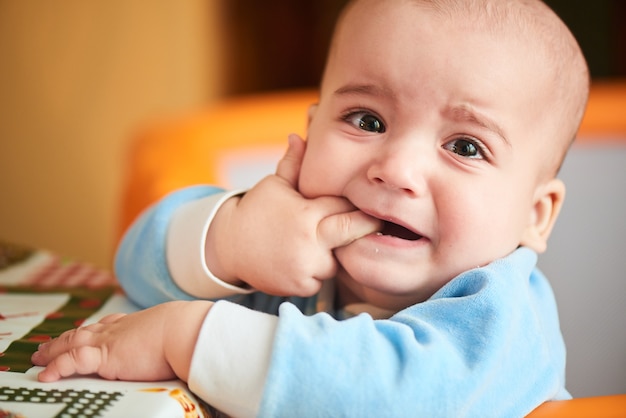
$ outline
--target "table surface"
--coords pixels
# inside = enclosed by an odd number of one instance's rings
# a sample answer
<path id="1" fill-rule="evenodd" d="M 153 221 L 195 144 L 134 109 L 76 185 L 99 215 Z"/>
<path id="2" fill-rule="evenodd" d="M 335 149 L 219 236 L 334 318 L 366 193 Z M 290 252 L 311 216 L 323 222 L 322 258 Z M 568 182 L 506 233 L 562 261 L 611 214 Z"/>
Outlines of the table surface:
<path id="1" fill-rule="evenodd" d="M 111 274 L 87 264 L 63 259 L 52 253 L 41 250 L 34 250 L 0 242 L 0 417 L 114 417 L 127 416 L 172 417 L 211 417 L 215 415 L 191 393 L 183 381 L 149 382 L 131 382 L 109 381 L 93 377 L 75 377 L 52 383 L 39 383 L 36 377 L 41 368 L 32 366 L 30 357 L 40 343 L 55 337 L 64 331 L 81 325 L 95 322 L 107 314 L 117 312 L 132 312 L 138 309 L 122 294 Z"/>

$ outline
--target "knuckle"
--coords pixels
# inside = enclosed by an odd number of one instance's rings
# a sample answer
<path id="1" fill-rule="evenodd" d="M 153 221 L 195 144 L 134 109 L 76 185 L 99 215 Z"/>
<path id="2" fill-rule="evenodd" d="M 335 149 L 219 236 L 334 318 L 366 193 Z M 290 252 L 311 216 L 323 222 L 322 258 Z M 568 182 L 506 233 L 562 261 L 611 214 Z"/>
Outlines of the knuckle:
<path id="1" fill-rule="evenodd" d="M 93 337 L 93 333 L 87 328 L 78 328 L 74 332 L 70 334 L 68 338 L 68 342 L 73 346 L 84 346 L 90 344 Z"/>
<path id="2" fill-rule="evenodd" d="M 75 368 L 77 373 L 81 374 L 85 374 L 92 373 L 98 368 L 94 366 L 98 363 L 96 358 L 94 356 L 94 351 L 92 347 L 85 346 L 81 346 L 70 350 L 68 353 Z"/>
<path id="3" fill-rule="evenodd" d="M 351 217 L 349 216 L 339 216 L 338 223 L 338 227 L 339 231 L 343 234 L 347 234 L 351 231 L 353 222 Z"/>
<path id="4" fill-rule="evenodd" d="M 74 366 L 79 373 L 84 370 L 84 355 L 85 351 L 82 346 L 77 348 L 74 348 L 68 351 L 67 353 L 70 361 Z"/>
<path id="5" fill-rule="evenodd" d="M 65 345 L 71 345 L 74 338 L 74 333 L 75 335 L 76 330 L 72 330 L 64 332 L 56 339 L 60 342 Z"/>

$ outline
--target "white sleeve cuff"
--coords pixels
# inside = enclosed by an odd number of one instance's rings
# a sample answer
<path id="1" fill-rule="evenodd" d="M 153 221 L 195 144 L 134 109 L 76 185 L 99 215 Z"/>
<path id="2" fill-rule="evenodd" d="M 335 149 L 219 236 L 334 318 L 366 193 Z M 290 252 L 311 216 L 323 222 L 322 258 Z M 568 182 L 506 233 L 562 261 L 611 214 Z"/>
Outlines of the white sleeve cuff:
<path id="1" fill-rule="evenodd" d="M 237 294 L 251 293 L 253 289 L 234 286 L 219 279 L 209 270 L 205 254 L 206 236 L 212 220 L 223 203 L 233 196 L 244 193 L 244 191 L 239 190 L 228 192 L 220 193 L 186 203 L 177 209 L 173 216 L 167 233 L 166 254 L 168 268 L 173 279 L 183 290 L 187 291 L 185 283 L 190 283 L 190 288 L 194 288 L 193 295 L 202 298 L 222 298 Z M 203 289 L 202 293 L 198 293 L 197 289 Z"/>
<path id="2" fill-rule="evenodd" d="M 278 321 L 278 317 L 249 309 L 227 301 L 220 301 L 213 305 L 202 325 L 194 351 L 191 364 L 188 383 L 191 390 L 204 400 L 221 411 L 230 415 L 240 417 L 254 417 L 258 413 L 271 356 L 271 351 Z"/>

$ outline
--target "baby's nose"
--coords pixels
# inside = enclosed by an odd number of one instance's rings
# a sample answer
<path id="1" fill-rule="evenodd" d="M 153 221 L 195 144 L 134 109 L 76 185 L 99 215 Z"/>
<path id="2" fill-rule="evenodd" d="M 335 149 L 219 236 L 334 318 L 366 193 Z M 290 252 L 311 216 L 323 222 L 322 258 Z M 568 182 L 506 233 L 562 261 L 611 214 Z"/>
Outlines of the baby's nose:
<path id="1" fill-rule="evenodd" d="M 401 191 L 413 197 L 417 197 L 423 195 L 427 188 L 426 183 L 427 174 L 430 169 L 430 162 L 426 155 L 417 153 L 413 150 L 400 149 L 399 147 L 395 147 L 389 150 L 380 153 L 374 159 L 368 170 L 368 179 L 374 183 L 389 189 Z"/>

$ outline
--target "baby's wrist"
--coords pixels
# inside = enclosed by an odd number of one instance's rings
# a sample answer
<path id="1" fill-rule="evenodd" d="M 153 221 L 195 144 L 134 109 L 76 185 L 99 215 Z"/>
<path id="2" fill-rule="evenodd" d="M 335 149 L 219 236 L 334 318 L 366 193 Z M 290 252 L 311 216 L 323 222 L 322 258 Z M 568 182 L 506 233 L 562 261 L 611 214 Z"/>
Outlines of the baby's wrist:
<path id="1" fill-rule="evenodd" d="M 233 237 L 234 215 L 238 203 L 241 198 L 240 194 L 230 198 L 223 203 L 216 214 L 207 233 L 206 258 L 207 267 L 212 274 L 220 280 L 231 285 L 239 287 L 245 287 L 246 285 L 239 277 L 236 273 L 236 264 L 234 261 L 236 254 L 236 241 Z"/>
<path id="2" fill-rule="evenodd" d="M 188 302 L 184 301 L 169 302 L 171 306 L 165 317 L 165 328 L 163 345 L 165 359 L 175 373 L 177 377 L 186 382 L 189 377 L 191 361 L 202 323 L 213 305 L 213 302 L 202 300 Z"/>

